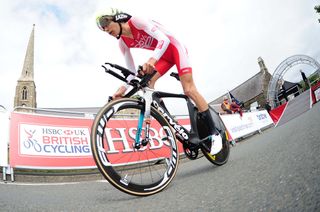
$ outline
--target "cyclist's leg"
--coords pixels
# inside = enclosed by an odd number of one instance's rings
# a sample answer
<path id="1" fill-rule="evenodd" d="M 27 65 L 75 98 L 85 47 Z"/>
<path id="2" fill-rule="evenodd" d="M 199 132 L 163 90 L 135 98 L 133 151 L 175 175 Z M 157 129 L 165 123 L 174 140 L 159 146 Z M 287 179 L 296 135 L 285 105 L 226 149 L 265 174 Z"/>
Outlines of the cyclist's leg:
<path id="1" fill-rule="evenodd" d="M 182 86 L 185 94 L 194 101 L 199 111 L 199 114 L 202 120 L 207 124 L 208 128 L 208 132 L 207 136 L 210 136 L 211 144 L 211 149 L 210 153 L 215 154 L 221 150 L 222 146 L 222 140 L 216 129 L 209 110 L 208 104 L 205 100 L 203 96 L 199 93 L 194 82 L 192 74 L 192 70 L 188 55 L 186 48 L 178 43 L 172 47 L 172 55 L 178 70 L 179 75 Z"/>
<path id="2" fill-rule="evenodd" d="M 186 95 L 194 101 L 200 112 L 204 111 L 208 109 L 208 105 L 204 98 L 203 97 L 198 91 L 193 80 L 192 72 L 192 68 L 189 59 L 187 50 L 184 46 L 177 42 L 174 42 L 170 47 L 171 51 L 170 54 L 165 55 L 167 56 L 174 62 L 177 68 L 180 79 L 185 95 Z"/>
<path id="3" fill-rule="evenodd" d="M 180 75 L 180 79 L 185 95 L 186 95 L 194 101 L 200 113 L 201 112 L 208 110 L 208 105 L 207 103 L 201 94 L 199 93 L 193 80 L 193 77 L 191 71 L 190 72 L 182 75 Z"/>
<path id="4" fill-rule="evenodd" d="M 180 77 L 181 83 L 185 94 L 194 101 L 197 106 L 199 110 L 199 116 L 202 121 L 207 124 L 208 130 L 208 135 L 206 136 L 210 136 L 212 144 L 211 145 L 211 149 L 210 153 L 212 154 L 216 154 L 217 153 L 221 150 L 222 146 L 222 139 L 215 127 L 215 125 L 212 119 L 207 102 L 205 100 L 201 94 L 198 91 L 195 85 L 192 77 L 192 73 L 188 73 L 181 76 Z"/>
<path id="5" fill-rule="evenodd" d="M 151 80 L 150 79 L 149 86 L 150 88 L 154 88 L 156 81 L 170 69 L 174 64 L 162 58 L 157 62 L 155 68 L 157 71 L 157 72 Z M 167 107 L 165 105 L 163 100 L 161 99 L 160 105 L 167 110 Z"/>
<path id="6" fill-rule="evenodd" d="M 150 88 L 154 88 L 156 81 L 170 69 L 174 64 L 162 58 L 157 62 L 156 66 L 155 64 L 155 70 L 156 68 L 157 72 L 154 77 L 150 80 L 149 85 Z"/>

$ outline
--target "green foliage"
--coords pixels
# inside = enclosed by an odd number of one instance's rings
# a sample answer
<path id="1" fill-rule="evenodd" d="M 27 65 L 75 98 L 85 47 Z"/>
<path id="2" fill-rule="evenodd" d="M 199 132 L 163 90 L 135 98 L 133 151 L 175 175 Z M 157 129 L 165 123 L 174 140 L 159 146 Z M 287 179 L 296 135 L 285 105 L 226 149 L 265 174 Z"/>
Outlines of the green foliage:
<path id="1" fill-rule="evenodd" d="M 312 86 L 316 84 L 320 81 L 320 77 L 318 73 L 317 72 L 312 74 L 308 77 L 308 79 L 311 85 Z M 306 84 L 302 79 L 300 82 L 298 82 L 301 86 L 302 87 L 302 91 L 306 91 L 304 90 L 309 89 L 309 86 L 307 85 Z"/>
<path id="2" fill-rule="evenodd" d="M 320 77 L 318 73 L 314 73 L 316 74 L 312 74 L 309 78 L 310 83 L 311 81 L 311 85 L 313 85 L 318 84 L 316 83 L 320 81 Z"/>

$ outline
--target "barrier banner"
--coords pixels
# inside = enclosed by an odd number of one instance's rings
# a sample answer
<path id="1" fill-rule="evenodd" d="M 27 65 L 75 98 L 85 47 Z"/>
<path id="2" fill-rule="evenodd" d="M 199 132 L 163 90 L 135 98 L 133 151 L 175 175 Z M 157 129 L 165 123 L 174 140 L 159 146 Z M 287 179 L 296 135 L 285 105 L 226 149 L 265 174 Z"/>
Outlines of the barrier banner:
<path id="1" fill-rule="evenodd" d="M 315 90 L 314 89 L 314 94 L 315 98 L 314 103 L 319 101 L 320 99 L 320 87 L 318 88 Z"/>
<path id="2" fill-rule="evenodd" d="M 320 80 L 318 83 L 313 86 L 312 85 L 311 91 L 312 103 L 314 104 L 319 101 L 320 101 Z"/>
<path id="3" fill-rule="evenodd" d="M 36 167 L 46 169 L 54 168 L 61 169 L 82 167 L 85 168 L 96 167 L 92 157 L 90 145 L 90 130 L 93 119 L 73 118 L 69 118 L 49 116 L 44 116 L 33 114 L 15 113 L 14 111 L 11 115 L 10 134 L 10 164 L 12 167 L 29 168 Z"/>
<path id="4" fill-rule="evenodd" d="M 284 111 L 285 107 L 286 109 L 287 102 L 281 105 L 276 108 L 275 108 L 269 112 L 270 115 L 275 125 L 276 124 L 277 124 Z"/>
<path id="5" fill-rule="evenodd" d="M 9 163 L 8 162 L 8 152 L 9 134 L 9 117 L 8 113 L 4 111 L 0 111 L 0 166 L 6 167 Z"/>
<path id="6" fill-rule="evenodd" d="M 96 166 L 92 154 L 90 144 L 90 133 L 93 120 L 92 119 L 45 116 L 33 114 L 17 113 L 13 112 L 11 116 L 10 139 L 10 166 L 17 168 L 56 169 L 66 169 L 95 168 Z M 122 156 L 132 154 L 133 149 L 129 144 L 135 136 L 136 126 L 136 122 L 130 122 L 126 119 L 126 123 L 132 123 L 124 127 L 120 120 L 108 121 L 108 127 L 105 131 L 105 137 L 107 138 L 108 152 L 118 156 L 120 152 Z M 151 131 L 152 140 L 150 143 L 150 149 L 159 149 L 159 152 L 166 149 L 161 147 L 166 144 L 161 139 L 162 130 L 159 126 L 152 126 Z M 180 124 L 188 127 L 189 123 L 189 119 L 179 119 Z M 183 152 L 182 146 L 179 141 L 178 148 L 179 152 Z M 157 153 L 160 157 L 163 153 Z"/>
<path id="7" fill-rule="evenodd" d="M 266 110 L 259 110 L 261 111 L 256 111 L 243 113 L 243 114 L 242 118 L 239 114 L 231 114 L 221 115 L 221 117 L 229 133 L 232 137 L 234 139 L 242 137 L 250 134 L 270 125 L 274 123 Z"/>

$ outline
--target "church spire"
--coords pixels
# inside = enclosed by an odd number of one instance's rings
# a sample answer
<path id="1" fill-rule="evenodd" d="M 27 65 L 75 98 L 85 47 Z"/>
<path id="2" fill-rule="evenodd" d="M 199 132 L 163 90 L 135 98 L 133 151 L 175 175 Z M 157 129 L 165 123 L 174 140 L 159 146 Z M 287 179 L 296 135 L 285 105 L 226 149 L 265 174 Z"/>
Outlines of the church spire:
<path id="1" fill-rule="evenodd" d="M 33 24 L 33 27 L 29 40 L 26 53 L 23 67 L 21 75 L 19 80 L 33 80 L 34 76 L 34 32 L 35 24 Z"/>
<path id="2" fill-rule="evenodd" d="M 33 25 L 33 27 L 29 40 L 23 67 L 21 75 L 17 83 L 15 96 L 14 101 L 14 107 L 20 107 L 35 108 L 37 107 L 36 98 L 36 88 L 34 80 L 34 33 L 35 25 Z M 19 109 L 26 112 L 32 112 L 32 110 L 24 109 Z"/>

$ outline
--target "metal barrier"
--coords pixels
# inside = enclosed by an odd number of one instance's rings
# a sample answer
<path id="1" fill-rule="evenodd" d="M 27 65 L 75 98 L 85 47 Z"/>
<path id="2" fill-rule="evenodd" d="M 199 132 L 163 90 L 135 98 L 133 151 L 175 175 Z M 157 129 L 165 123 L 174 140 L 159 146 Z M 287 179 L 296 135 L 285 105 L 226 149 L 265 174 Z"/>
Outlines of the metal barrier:
<path id="1" fill-rule="evenodd" d="M 3 180 L 5 181 L 6 180 L 6 176 L 7 174 L 11 174 L 11 178 L 12 182 L 14 180 L 13 175 L 13 171 L 11 167 L 9 166 L 8 155 L 9 135 L 9 114 L 5 107 L 1 105 L 0 106 L 1 110 L 0 111 L 0 167 L 2 167 Z"/>

